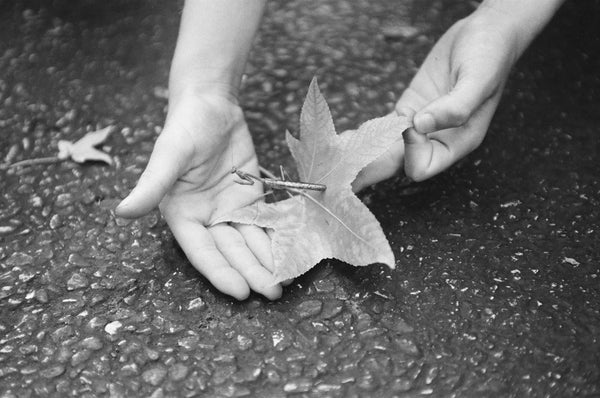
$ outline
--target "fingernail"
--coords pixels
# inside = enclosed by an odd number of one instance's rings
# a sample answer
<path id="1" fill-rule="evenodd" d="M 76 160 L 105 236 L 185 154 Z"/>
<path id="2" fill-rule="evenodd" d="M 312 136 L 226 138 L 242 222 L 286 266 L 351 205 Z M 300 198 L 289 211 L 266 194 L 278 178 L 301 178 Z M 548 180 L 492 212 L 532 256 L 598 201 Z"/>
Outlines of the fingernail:
<path id="1" fill-rule="evenodd" d="M 424 134 L 434 132 L 436 128 L 435 124 L 435 120 L 432 114 L 428 113 L 422 114 L 417 114 L 414 119 L 414 124 L 415 128 L 419 133 Z"/>
<path id="2" fill-rule="evenodd" d="M 119 203 L 115 209 L 117 211 L 122 210 L 128 206 L 130 202 L 130 197 L 128 196 Z"/>
<path id="3" fill-rule="evenodd" d="M 403 132 L 403 136 L 405 145 L 421 144 L 427 142 L 427 137 L 425 134 L 421 134 L 418 132 L 413 128 L 409 128 Z"/>

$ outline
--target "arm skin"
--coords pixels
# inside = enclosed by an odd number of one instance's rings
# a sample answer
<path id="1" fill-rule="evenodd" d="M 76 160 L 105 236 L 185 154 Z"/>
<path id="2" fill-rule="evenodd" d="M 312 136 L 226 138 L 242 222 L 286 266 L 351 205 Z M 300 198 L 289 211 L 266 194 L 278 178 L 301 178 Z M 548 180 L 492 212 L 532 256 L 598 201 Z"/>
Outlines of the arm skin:
<path id="1" fill-rule="evenodd" d="M 270 240 L 264 230 L 251 226 L 221 224 L 210 226 L 213 219 L 232 210 L 253 202 L 263 194 L 260 185 L 244 186 L 235 183 L 230 171 L 233 165 L 251 173 L 258 174 L 258 164 L 251 137 L 237 100 L 241 78 L 251 45 L 259 24 L 265 4 L 265 0 L 187 0 L 184 7 L 179 35 L 169 79 L 169 107 L 164 129 L 157 139 L 148 164 L 132 192 L 121 203 L 115 211 L 119 217 L 134 218 L 142 216 L 158 206 L 188 259 L 218 290 L 240 300 L 245 299 L 252 289 L 272 300 L 281 296 L 282 286 L 273 282 Z"/>
<path id="2" fill-rule="evenodd" d="M 511 69 L 530 43 L 549 21 L 564 0 L 521 1 L 517 0 L 485 0 L 472 14 L 454 24 L 436 43 L 396 105 L 396 113 L 412 118 L 415 127 L 404 132 L 404 141 L 400 141 L 385 154 L 362 171 L 354 184 L 356 191 L 392 176 L 402 168 L 406 175 L 416 181 L 424 180 L 441 172 L 478 147 L 484 138 Z"/>
<path id="3" fill-rule="evenodd" d="M 186 0 L 183 11 L 178 39 L 170 73 L 169 89 L 171 93 L 170 100 L 191 89 L 198 92 L 215 91 L 225 92 L 230 97 L 237 98 L 241 80 L 245 65 L 265 7 L 266 0 Z"/>

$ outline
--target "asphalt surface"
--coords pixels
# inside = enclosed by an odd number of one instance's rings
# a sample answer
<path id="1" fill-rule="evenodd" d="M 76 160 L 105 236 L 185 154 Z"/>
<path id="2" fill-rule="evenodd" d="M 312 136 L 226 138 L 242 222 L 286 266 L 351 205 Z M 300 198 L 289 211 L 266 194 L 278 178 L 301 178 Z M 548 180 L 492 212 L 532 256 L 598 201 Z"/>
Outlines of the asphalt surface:
<path id="1" fill-rule="evenodd" d="M 86 132 L 112 124 L 117 128 L 105 147 L 117 165 L 63 163 L 0 171 L 0 397 L 72 396 L 349 397 L 600 397 L 600 133 L 600 62 L 599 1 L 569 1 L 517 65 L 483 146 L 449 171 L 420 184 L 408 183 L 400 177 L 361 194 L 384 228 L 397 258 L 396 271 L 378 266 L 359 268 L 327 260 L 286 288 L 283 299 L 272 303 L 255 296 L 238 303 L 215 291 L 188 263 L 158 212 L 131 223 L 114 217 L 111 210 L 118 199 L 125 196 L 143 169 L 165 115 L 164 91 L 177 32 L 180 4 L 159 1 L 0 1 L 0 162 L 56 155 L 58 139 L 76 140 Z M 249 67 L 242 100 L 262 165 L 272 169 L 293 164 L 284 142 L 284 129 L 297 130 L 299 109 L 311 78 L 317 74 L 340 131 L 389 111 L 435 40 L 452 22 L 473 10 L 473 1 L 407 1 L 301 0 L 270 3 Z"/>

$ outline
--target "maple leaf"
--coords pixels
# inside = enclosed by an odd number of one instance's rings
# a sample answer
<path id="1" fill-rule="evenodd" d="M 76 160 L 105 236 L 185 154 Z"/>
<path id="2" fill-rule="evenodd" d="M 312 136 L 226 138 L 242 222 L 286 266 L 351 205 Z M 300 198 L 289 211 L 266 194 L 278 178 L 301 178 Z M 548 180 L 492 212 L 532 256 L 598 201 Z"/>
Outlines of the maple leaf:
<path id="1" fill-rule="evenodd" d="M 109 135 L 113 130 L 113 126 L 110 126 L 93 132 L 88 133 L 83 137 L 74 143 L 64 140 L 60 140 L 58 143 L 59 152 L 57 156 L 58 159 L 63 160 L 70 158 L 77 163 L 82 163 L 91 160 L 104 162 L 112 166 L 112 158 L 107 154 L 95 148 L 97 146 L 104 142 Z"/>
<path id="2" fill-rule="evenodd" d="M 318 87 L 314 78 L 301 111 L 299 140 L 286 132 L 287 143 L 296 162 L 301 181 L 324 184 L 328 187 L 324 192 L 308 191 L 293 191 L 301 194 L 278 202 L 269 204 L 259 201 L 217 219 L 213 224 L 221 222 L 232 222 L 255 225 L 274 230 L 271 236 L 274 261 L 274 276 L 278 282 L 299 276 L 325 258 L 335 258 L 356 266 L 362 266 L 375 263 L 383 263 L 394 269 L 395 263 L 394 255 L 379 223 L 371 212 L 352 192 L 351 184 L 360 170 L 384 153 L 394 141 L 402 139 L 402 132 L 411 125 L 406 118 L 389 116 L 370 120 L 361 125 L 357 130 L 347 131 L 340 135 L 336 133 L 328 106 Z"/>

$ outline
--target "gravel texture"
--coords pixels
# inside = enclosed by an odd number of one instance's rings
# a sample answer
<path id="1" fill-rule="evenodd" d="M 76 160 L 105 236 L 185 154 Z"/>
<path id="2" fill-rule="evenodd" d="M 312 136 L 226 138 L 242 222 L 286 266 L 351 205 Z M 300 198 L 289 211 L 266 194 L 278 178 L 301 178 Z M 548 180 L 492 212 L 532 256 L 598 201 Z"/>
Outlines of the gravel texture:
<path id="1" fill-rule="evenodd" d="M 56 155 L 58 139 L 75 140 L 87 132 L 109 125 L 118 127 L 104 147 L 116 165 L 63 163 L 0 171 L 0 397 L 131 397 L 284 397 L 288 396 L 327 397 L 576 397 L 600 395 L 600 134 L 599 1 L 569 2 L 519 62 L 483 146 L 449 171 L 421 184 L 408 184 L 401 177 L 368 190 L 361 196 L 380 220 L 398 259 L 395 272 L 379 266 L 357 268 L 327 260 L 286 288 L 283 298 L 273 304 L 255 296 L 238 303 L 218 293 L 189 265 L 157 211 L 135 222 L 116 219 L 111 210 L 134 184 L 146 162 L 165 115 L 165 85 L 177 31 L 180 3 L 154 0 L 76 1 L 17 0 L 0 2 L 0 163 Z M 472 1 L 301 0 L 271 3 L 248 68 L 242 102 L 264 167 L 293 166 L 284 142 L 284 129 L 297 130 L 299 109 L 311 78 L 316 73 L 340 131 L 389 111 L 433 43 L 452 22 L 473 10 Z"/>

